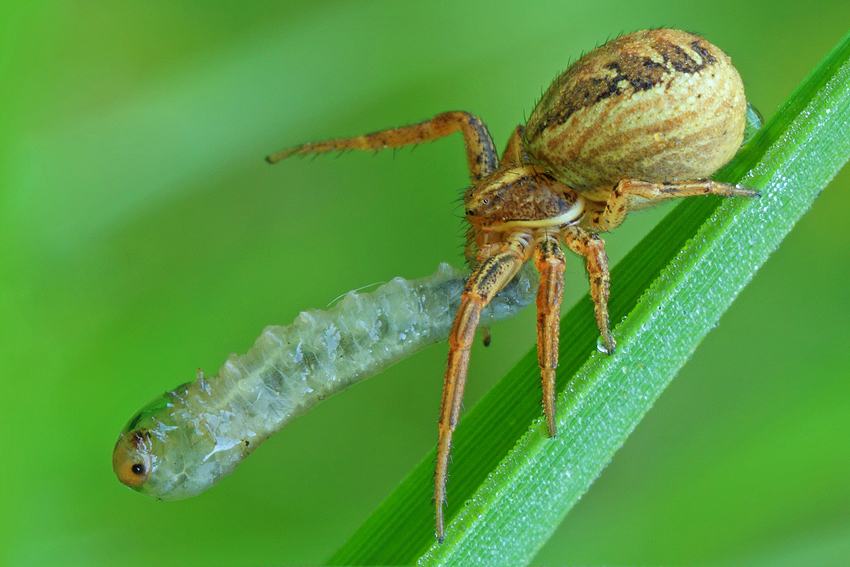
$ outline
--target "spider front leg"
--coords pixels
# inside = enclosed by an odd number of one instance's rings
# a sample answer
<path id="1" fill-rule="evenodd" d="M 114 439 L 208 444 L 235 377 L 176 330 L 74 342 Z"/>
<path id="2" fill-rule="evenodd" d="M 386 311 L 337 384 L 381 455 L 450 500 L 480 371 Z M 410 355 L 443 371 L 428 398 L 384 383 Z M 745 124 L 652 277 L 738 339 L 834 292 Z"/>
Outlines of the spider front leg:
<path id="1" fill-rule="evenodd" d="M 610 275 L 607 254 L 604 247 L 604 241 L 596 235 L 576 226 L 565 227 L 561 232 L 565 245 L 573 252 L 586 258 L 586 265 L 590 283 L 590 293 L 594 304 L 594 308 L 597 324 L 601 334 L 605 351 L 609 354 L 614 354 L 616 344 L 610 332 L 608 306 L 608 301 L 610 290 Z"/>
<path id="2" fill-rule="evenodd" d="M 494 171 L 498 165 L 498 157 L 490 133 L 483 121 L 470 113 L 459 111 L 440 113 L 430 120 L 412 125 L 383 130 L 360 136 L 299 145 L 268 156 L 267 161 L 272 164 L 296 154 L 303 155 L 350 149 L 373 150 L 401 147 L 439 139 L 458 131 L 463 133 L 466 149 L 468 166 L 472 179 L 476 180 Z"/>
<path id="3" fill-rule="evenodd" d="M 729 184 L 706 179 L 666 183 L 655 183 L 629 179 L 620 181 L 615 187 L 604 208 L 590 216 L 590 224 L 592 228 L 601 232 L 611 230 L 621 224 L 629 210 L 630 197 L 639 197 L 653 204 L 658 201 L 671 198 L 697 196 L 712 194 L 732 197 L 736 196 L 754 198 L 761 194 L 757 191 L 739 187 Z"/>
<path id="4" fill-rule="evenodd" d="M 558 239 L 550 234 L 544 234 L 536 243 L 534 254 L 534 263 L 541 276 L 537 298 L 538 361 L 541 372 L 544 413 L 546 417 L 549 436 L 556 436 L 555 412 L 556 378 L 555 372 L 558 364 L 560 313 L 564 287 L 565 258 Z"/>
<path id="5" fill-rule="evenodd" d="M 508 284 L 531 255 L 532 246 L 529 233 L 518 233 L 511 236 L 501 249 L 483 261 L 470 277 L 466 285 L 449 337 L 449 351 L 440 413 L 434 500 L 436 505 L 436 536 L 441 543 L 444 538 L 444 511 L 447 471 L 453 433 L 458 421 L 469 360 L 469 353 L 482 310 L 503 287 Z"/>
<path id="6" fill-rule="evenodd" d="M 504 242 L 489 242 L 487 237 L 500 238 L 492 233 L 481 235 L 474 227 L 470 226 L 467 238 L 465 253 L 468 263 L 473 271 L 492 255 L 493 251 L 500 249 Z M 489 347 L 492 338 L 489 326 L 484 326 L 480 328 L 482 342 L 485 347 Z M 469 260 L 474 253 L 474 261 Z M 481 240 L 476 238 L 477 232 Z M 474 252 L 477 247 L 477 253 Z"/>
<path id="7" fill-rule="evenodd" d="M 524 125 L 518 125 L 511 136 L 501 156 L 500 165 L 502 167 L 515 165 L 529 161 L 525 155 L 521 137 L 524 130 Z M 472 260 L 475 255 L 475 251 L 476 243 L 475 238 L 476 231 L 473 228 L 468 235 L 465 255 L 470 265 L 474 268 L 481 262 L 482 252 L 480 249 L 474 264 L 472 264 Z M 485 346 L 489 346 L 491 339 L 491 334 L 489 326 L 481 327 L 482 341 Z"/>

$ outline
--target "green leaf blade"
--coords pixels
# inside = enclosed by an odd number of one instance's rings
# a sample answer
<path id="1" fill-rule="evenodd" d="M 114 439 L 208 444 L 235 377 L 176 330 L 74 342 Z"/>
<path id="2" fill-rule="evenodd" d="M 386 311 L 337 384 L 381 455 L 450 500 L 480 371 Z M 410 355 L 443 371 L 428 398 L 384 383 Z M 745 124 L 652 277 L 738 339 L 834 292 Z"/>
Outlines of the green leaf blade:
<path id="1" fill-rule="evenodd" d="M 697 198 L 683 202 L 613 270 L 610 309 L 618 343 L 618 354 L 609 357 L 592 351 L 597 334 L 588 297 L 579 302 L 562 320 L 558 438 L 546 438 L 539 403 L 539 377 L 533 350 L 462 419 L 457 431 L 449 495 L 447 541 L 441 546 L 433 541 L 433 509 L 430 503 L 433 454 L 428 456 L 331 559 L 332 564 L 409 564 L 515 565 L 528 563 L 612 457 L 695 348 L 850 155 L 850 35 L 834 49 L 739 156 L 717 178 L 762 190 L 760 200 Z"/>

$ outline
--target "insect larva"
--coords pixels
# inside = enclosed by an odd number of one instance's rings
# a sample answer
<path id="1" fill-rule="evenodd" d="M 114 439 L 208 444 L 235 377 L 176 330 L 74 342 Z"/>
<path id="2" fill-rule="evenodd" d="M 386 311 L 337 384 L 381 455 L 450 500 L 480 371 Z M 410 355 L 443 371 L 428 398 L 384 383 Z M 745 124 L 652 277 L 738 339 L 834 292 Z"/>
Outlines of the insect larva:
<path id="1" fill-rule="evenodd" d="M 120 481 L 137 491 L 159 499 L 175 499 L 198 495 L 227 475 L 272 434 L 325 398 L 381 371 L 396 362 L 448 336 L 467 276 L 443 263 L 432 276 L 412 281 L 397 278 L 368 294 L 348 293 L 338 304 L 325 311 L 315 310 L 303 313 L 289 326 L 268 326 L 246 355 L 230 355 L 216 376 L 206 377 L 200 372 L 197 380 L 180 386 L 150 402 L 129 421 L 119 437 L 113 455 L 113 467 Z M 512 317 L 535 299 L 536 275 L 531 269 L 522 271 L 481 316 L 484 324 Z"/>

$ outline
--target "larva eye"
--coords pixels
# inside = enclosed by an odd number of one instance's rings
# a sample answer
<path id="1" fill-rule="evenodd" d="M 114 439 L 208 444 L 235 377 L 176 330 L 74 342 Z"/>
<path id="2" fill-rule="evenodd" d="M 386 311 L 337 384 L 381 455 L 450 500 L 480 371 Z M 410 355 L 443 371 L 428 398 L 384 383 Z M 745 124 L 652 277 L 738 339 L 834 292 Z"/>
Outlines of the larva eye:
<path id="1" fill-rule="evenodd" d="M 113 467 L 116 475 L 121 482 L 131 488 L 138 488 L 148 480 L 151 470 L 151 459 L 149 449 L 149 441 L 147 431 L 134 431 L 120 437 L 113 453 Z"/>

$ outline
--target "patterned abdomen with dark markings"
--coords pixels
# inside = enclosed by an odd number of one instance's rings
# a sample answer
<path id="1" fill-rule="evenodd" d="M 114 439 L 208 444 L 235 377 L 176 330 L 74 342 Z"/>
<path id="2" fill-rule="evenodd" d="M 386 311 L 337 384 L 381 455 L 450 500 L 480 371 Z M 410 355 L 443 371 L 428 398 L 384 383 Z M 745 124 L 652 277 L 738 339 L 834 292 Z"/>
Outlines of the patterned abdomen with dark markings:
<path id="1" fill-rule="evenodd" d="M 586 54 L 557 78 L 534 109 L 524 131 L 523 143 L 530 159 L 566 184 L 594 200 L 604 200 L 621 179 L 632 179 L 654 182 L 682 181 L 706 177 L 730 160 L 742 143 L 746 118 L 746 101 L 742 82 L 729 57 L 715 46 L 698 36 L 677 30 L 658 29 L 640 31 L 618 38 Z"/>

